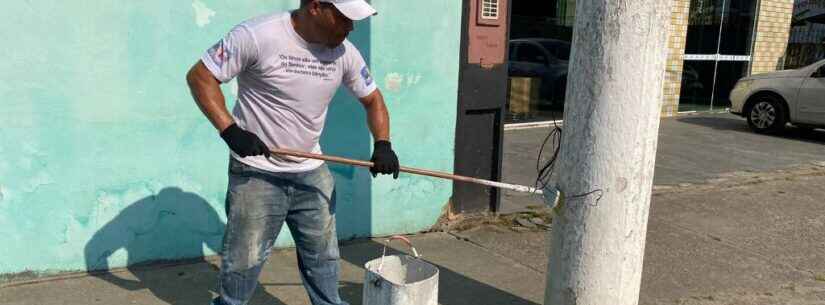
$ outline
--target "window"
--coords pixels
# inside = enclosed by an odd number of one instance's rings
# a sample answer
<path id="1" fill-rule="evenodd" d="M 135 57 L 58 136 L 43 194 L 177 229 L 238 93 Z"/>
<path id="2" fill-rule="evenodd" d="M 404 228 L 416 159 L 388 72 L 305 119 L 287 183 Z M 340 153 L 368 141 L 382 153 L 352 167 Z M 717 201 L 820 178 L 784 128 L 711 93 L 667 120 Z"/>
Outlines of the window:
<path id="1" fill-rule="evenodd" d="M 740 0 L 738 1 L 726 1 L 724 20 L 722 24 L 720 42 L 720 54 L 740 55 L 751 55 L 752 36 L 756 13 L 756 0 Z"/>
<path id="2" fill-rule="evenodd" d="M 722 20 L 723 0 L 692 0 L 690 6 L 688 32 L 686 39 L 686 43 L 685 54 L 716 54 L 719 47 L 719 37 Z"/>
<path id="3" fill-rule="evenodd" d="M 577 0 L 511 0 L 507 2 L 498 0 L 500 13 L 498 22 L 509 22 L 510 48 L 510 59 L 508 63 L 508 74 L 511 78 L 511 94 L 505 116 L 505 123 L 516 123 L 562 119 L 566 93 L 567 75 L 575 17 L 575 8 Z M 470 0 L 478 6 L 477 23 L 492 22 L 481 18 L 484 0 Z M 509 11 L 510 17 L 505 16 Z"/>
<path id="4" fill-rule="evenodd" d="M 482 10 L 481 19 L 488 19 L 497 20 L 499 17 L 499 0 L 482 0 L 482 4 L 481 8 Z"/>

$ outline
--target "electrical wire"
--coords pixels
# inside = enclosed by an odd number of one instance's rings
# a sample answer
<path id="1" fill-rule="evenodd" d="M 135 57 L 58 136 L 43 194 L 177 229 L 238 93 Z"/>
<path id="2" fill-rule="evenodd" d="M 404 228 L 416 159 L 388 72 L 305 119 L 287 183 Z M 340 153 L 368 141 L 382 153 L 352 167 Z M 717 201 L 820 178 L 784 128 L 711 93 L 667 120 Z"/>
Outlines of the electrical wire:
<path id="1" fill-rule="evenodd" d="M 536 165 L 536 169 L 538 174 L 535 183 L 535 187 L 538 189 L 543 189 L 550 184 L 551 178 L 555 168 L 561 145 L 562 131 L 561 127 L 557 123 L 557 121 L 553 112 L 551 112 L 551 117 L 553 125 L 549 134 L 543 141 L 539 151 Z M 546 146 L 552 138 L 552 146 L 549 148 L 552 149 L 552 154 L 549 159 L 543 166 L 542 163 L 542 159 Z"/>
<path id="2" fill-rule="evenodd" d="M 535 184 L 535 188 L 540 189 L 546 189 L 551 183 L 552 177 L 557 163 L 561 145 L 562 137 L 562 129 L 558 124 L 553 111 L 551 113 L 551 117 L 553 124 L 549 133 L 542 143 L 538 154 L 536 166 L 537 176 Z M 604 195 L 604 190 L 600 189 L 597 189 L 592 191 L 577 195 L 566 196 L 567 199 L 573 199 L 586 197 L 598 193 L 598 195 L 591 205 L 595 207 Z M 546 148 L 552 149 L 552 153 L 547 161 L 542 165 L 543 156 Z M 546 147 L 548 143 L 552 143 L 550 147 Z"/>

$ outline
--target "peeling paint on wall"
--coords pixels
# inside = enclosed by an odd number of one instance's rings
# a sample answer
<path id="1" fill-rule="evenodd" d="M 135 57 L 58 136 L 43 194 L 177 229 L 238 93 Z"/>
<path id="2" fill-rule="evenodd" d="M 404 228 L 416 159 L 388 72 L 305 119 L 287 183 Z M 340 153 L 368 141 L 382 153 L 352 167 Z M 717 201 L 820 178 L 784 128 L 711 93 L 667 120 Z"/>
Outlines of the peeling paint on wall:
<path id="1" fill-rule="evenodd" d="M 373 57 L 370 65 L 376 79 L 385 81 L 381 84 L 391 114 L 393 146 L 399 154 L 399 159 L 403 165 L 449 172 L 453 171 L 457 91 L 461 32 L 461 1 L 420 0 L 416 1 L 376 1 L 371 2 L 380 13 L 371 20 Z M 372 233 L 377 234 L 388 234 L 414 232 L 432 225 L 441 213 L 444 202 L 448 201 L 452 192 L 452 184 L 448 181 L 440 181 L 425 177 L 407 176 L 405 180 L 375 179 L 372 185 Z M 405 19 L 400 17 L 424 15 L 446 22 L 421 23 L 413 19 Z M 433 14 L 432 7 L 437 7 L 439 11 Z"/>
<path id="2" fill-rule="evenodd" d="M 397 73 L 388 73 L 385 79 L 385 85 L 387 90 L 393 92 L 399 92 L 401 88 L 401 86 L 403 82 L 403 76 Z"/>
<path id="3" fill-rule="evenodd" d="M 192 6 L 195 12 L 195 21 L 198 27 L 203 27 L 209 24 L 211 17 L 215 16 L 216 12 L 209 8 L 202 2 L 198 0 L 193 1 Z"/>
<path id="4" fill-rule="evenodd" d="M 398 92 L 404 89 L 408 89 L 416 85 L 421 81 L 422 77 L 421 73 L 409 73 L 405 75 L 398 73 L 389 73 L 385 78 L 385 86 L 388 91 L 394 92 Z"/>
<path id="5" fill-rule="evenodd" d="M 420 74 L 409 74 L 407 78 L 407 86 L 410 87 L 411 87 L 418 84 L 420 81 L 422 77 L 422 75 Z"/>

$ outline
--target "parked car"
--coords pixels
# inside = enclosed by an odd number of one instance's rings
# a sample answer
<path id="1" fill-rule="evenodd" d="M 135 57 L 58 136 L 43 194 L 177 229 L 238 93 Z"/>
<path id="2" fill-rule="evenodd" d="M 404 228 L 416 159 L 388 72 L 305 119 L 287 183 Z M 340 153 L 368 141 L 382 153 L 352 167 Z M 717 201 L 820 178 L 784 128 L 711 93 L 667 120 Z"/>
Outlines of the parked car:
<path id="1" fill-rule="evenodd" d="M 750 127 L 758 133 L 776 132 L 780 131 L 789 123 L 808 129 L 825 127 L 825 59 L 811 65 L 795 70 L 787 70 L 749 76 L 739 80 L 730 95 L 732 104 L 730 112 L 745 117 Z"/>
<path id="2" fill-rule="evenodd" d="M 540 97 L 539 106 L 548 106 L 552 108 L 563 108 L 568 70 L 568 65 L 571 49 L 571 43 L 560 40 L 544 38 L 526 38 L 524 39 L 514 39 L 510 41 L 509 46 L 510 50 L 508 74 L 512 77 L 533 77 L 542 79 L 539 91 Z"/>

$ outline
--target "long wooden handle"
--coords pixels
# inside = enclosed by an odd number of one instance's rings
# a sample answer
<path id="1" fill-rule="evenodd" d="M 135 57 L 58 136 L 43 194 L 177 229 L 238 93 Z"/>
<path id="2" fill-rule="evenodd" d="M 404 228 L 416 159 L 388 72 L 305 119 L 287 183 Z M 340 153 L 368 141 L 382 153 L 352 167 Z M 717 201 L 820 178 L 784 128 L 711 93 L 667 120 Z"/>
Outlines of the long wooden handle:
<path id="1" fill-rule="evenodd" d="M 526 186 L 499 182 L 470 177 L 463 176 L 428 170 L 406 167 L 400 167 L 400 171 L 408 173 L 439 178 L 465 182 L 521 192 L 538 194 L 542 194 L 542 190 Z M 371 162 L 344 158 L 340 157 L 323 155 L 303 152 L 287 149 L 276 148 L 269 150 L 274 154 L 313 159 L 321 160 L 344 164 L 371 168 L 374 164 Z"/>

